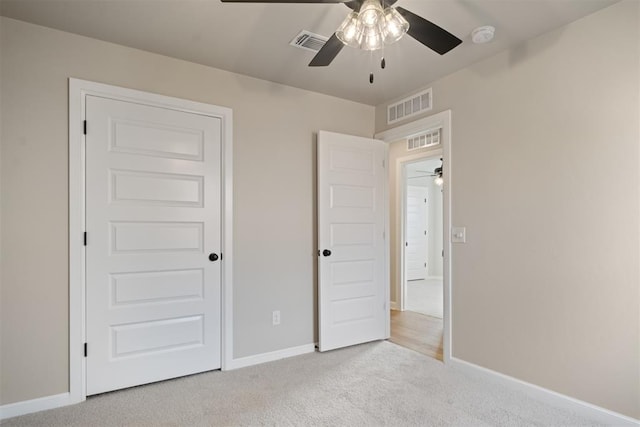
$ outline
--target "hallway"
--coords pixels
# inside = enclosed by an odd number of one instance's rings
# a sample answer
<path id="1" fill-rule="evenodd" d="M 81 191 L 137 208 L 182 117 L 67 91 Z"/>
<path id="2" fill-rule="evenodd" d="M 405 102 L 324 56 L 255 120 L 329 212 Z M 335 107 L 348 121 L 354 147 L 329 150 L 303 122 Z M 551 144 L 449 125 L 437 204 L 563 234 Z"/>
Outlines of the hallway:
<path id="1" fill-rule="evenodd" d="M 440 276 L 439 278 L 431 278 L 419 280 L 413 280 L 407 281 L 406 297 L 405 306 L 405 310 L 419 313 L 441 319 L 443 318 L 443 309 L 444 305 L 443 298 L 443 280 Z"/>

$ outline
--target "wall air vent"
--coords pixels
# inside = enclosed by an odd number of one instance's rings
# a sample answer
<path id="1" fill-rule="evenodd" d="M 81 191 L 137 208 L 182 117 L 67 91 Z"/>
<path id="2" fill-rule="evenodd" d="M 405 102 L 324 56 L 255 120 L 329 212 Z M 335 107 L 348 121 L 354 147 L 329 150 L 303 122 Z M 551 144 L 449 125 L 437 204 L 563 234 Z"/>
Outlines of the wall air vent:
<path id="1" fill-rule="evenodd" d="M 328 38 L 308 31 L 303 29 L 290 43 L 290 45 L 311 51 L 316 52 L 320 50 L 324 45 L 328 39 Z"/>
<path id="2" fill-rule="evenodd" d="M 432 109 L 432 88 L 427 89 L 427 90 L 420 92 L 388 106 L 387 123 L 390 124 L 409 118 L 425 111 L 428 111 Z"/>
<path id="3" fill-rule="evenodd" d="M 437 128 L 412 136 L 407 139 L 407 150 L 409 151 L 439 145 L 441 140 L 440 136 L 441 134 L 441 128 Z"/>

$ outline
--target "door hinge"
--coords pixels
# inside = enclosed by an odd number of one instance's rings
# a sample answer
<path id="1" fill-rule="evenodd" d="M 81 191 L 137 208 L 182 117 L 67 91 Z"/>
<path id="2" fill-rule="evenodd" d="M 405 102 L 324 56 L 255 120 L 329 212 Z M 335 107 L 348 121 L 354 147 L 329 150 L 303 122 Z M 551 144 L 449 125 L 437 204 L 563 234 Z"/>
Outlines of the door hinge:
<path id="1" fill-rule="evenodd" d="M 385 168 L 385 160 L 382 160 L 382 167 Z"/>
<path id="2" fill-rule="evenodd" d="M 87 232 L 84 232 L 83 235 L 83 245 L 86 246 L 87 246 Z"/>
<path id="3" fill-rule="evenodd" d="M 425 205 L 427 203 L 427 199 L 425 197 L 424 201 Z"/>
<path id="4" fill-rule="evenodd" d="M 87 122 L 85 119 L 83 122 L 83 134 L 86 135 L 87 133 Z"/>
<path id="5" fill-rule="evenodd" d="M 223 253 L 220 253 L 220 260 L 224 259 L 223 258 Z"/>
<path id="6" fill-rule="evenodd" d="M 424 265 L 425 269 L 427 267 L 427 263 L 425 261 Z"/>
<path id="7" fill-rule="evenodd" d="M 84 357 L 87 357 L 87 343 L 84 343 L 83 349 L 84 353 Z"/>

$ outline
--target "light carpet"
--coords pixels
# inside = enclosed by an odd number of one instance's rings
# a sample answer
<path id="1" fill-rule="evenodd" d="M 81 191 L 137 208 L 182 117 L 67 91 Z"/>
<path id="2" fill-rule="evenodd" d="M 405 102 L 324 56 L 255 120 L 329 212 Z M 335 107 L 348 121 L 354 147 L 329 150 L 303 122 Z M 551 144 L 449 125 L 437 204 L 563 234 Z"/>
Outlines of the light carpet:
<path id="1" fill-rule="evenodd" d="M 86 402 L 76 405 L 13 418 L 3 422 L 7 427 L 24 426 L 254 426 L 262 425 L 279 426 L 567 426 L 597 425 L 566 410 L 553 407 L 502 386 L 450 368 L 435 360 L 391 343 L 382 341 L 324 353 L 313 353 L 275 362 L 224 372 L 216 371 L 119 391 L 88 398 Z"/>
<path id="2" fill-rule="evenodd" d="M 407 281 L 407 285 L 405 307 L 406 310 L 412 311 L 443 319 L 443 309 L 444 305 L 443 294 L 443 283 L 442 279 L 426 279 L 422 280 Z"/>

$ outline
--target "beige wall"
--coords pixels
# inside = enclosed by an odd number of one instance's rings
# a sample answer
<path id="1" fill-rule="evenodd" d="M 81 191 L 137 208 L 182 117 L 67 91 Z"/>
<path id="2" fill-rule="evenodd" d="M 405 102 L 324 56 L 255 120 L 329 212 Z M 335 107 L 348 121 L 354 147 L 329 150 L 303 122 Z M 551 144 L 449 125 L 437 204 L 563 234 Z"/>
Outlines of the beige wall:
<path id="1" fill-rule="evenodd" d="M 374 126 L 374 107 L 296 89 L 1 17 L 1 173 L 2 285 L 1 330 L 0 405 L 65 392 L 68 388 L 68 77 L 74 77 L 230 107 L 234 114 L 234 259 L 234 354 L 237 358 L 315 342 L 314 236 L 315 194 L 315 162 L 314 133 L 320 129 L 371 137 Z M 280 309 L 283 323 L 278 327 L 271 327 L 271 311 Z"/>
<path id="2" fill-rule="evenodd" d="M 452 109 L 452 224 L 467 227 L 467 244 L 453 245 L 453 356 L 632 417 L 640 418 L 640 150 L 640 48 L 640 2 L 624 1 L 433 83 L 434 112 Z M 386 129 L 384 104 L 375 109 L 377 131 Z"/>

